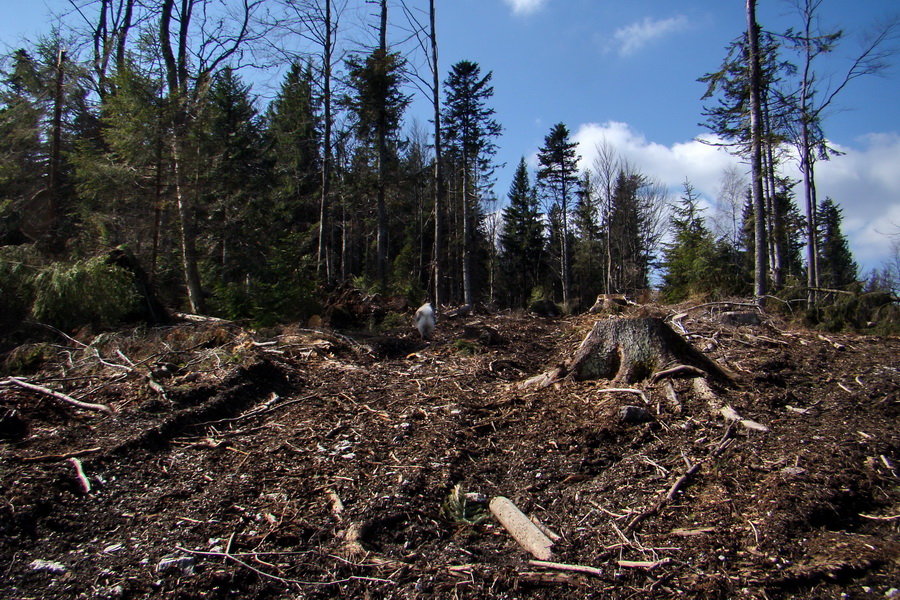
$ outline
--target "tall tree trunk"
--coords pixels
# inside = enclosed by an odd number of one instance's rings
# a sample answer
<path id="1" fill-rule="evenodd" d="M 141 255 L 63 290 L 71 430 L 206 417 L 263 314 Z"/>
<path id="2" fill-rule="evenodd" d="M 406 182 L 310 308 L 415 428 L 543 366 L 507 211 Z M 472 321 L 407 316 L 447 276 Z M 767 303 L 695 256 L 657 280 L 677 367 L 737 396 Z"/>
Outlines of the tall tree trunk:
<path id="1" fill-rule="evenodd" d="M 771 117 L 769 109 L 768 94 L 765 95 L 763 102 L 766 136 L 766 154 L 768 167 L 766 173 L 772 201 L 772 210 L 771 215 L 772 225 L 773 251 L 771 257 L 772 266 L 773 286 L 777 291 L 784 286 L 785 239 L 784 216 L 778 200 L 778 191 L 776 177 L 776 167 L 775 156 L 773 148 L 775 144 L 773 137 Z"/>
<path id="2" fill-rule="evenodd" d="M 325 41 L 323 51 L 323 88 L 324 118 L 323 161 L 320 208 L 318 249 L 317 254 L 317 267 L 320 278 L 324 267 L 326 280 L 330 283 L 334 280 L 333 265 L 333 252 L 331 240 L 331 233 L 329 197 L 330 193 L 332 153 L 331 149 L 332 103 L 331 93 L 332 59 L 332 31 L 331 0 L 325 0 Z"/>
<path id="3" fill-rule="evenodd" d="M 472 239 L 472 230 L 471 223 L 472 217 L 470 207 L 469 190 L 470 182 L 468 161 L 464 155 L 463 159 L 462 178 L 462 208 L 463 230 L 462 253 L 463 303 L 473 307 L 473 298 L 471 265 L 472 257 L 471 251 Z"/>
<path id="4" fill-rule="evenodd" d="M 378 162 L 377 219 L 377 254 L 376 258 L 378 278 L 382 286 L 387 284 L 388 240 L 386 201 L 386 190 L 387 148 L 387 138 L 386 99 L 379 99 L 383 103 L 380 109 L 378 119 L 378 129 L 377 138 Z M 379 45 L 379 58 L 384 61 L 387 57 L 386 32 L 387 28 L 387 0 L 381 0 L 381 11 Z"/>
<path id="5" fill-rule="evenodd" d="M 435 23 L 435 0 L 430 0 L 430 35 L 432 59 L 433 82 L 434 136 L 435 160 L 434 174 L 435 178 L 434 191 L 434 240 L 433 263 L 433 294 L 434 305 L 437 309 L 444 300 L 442 259 L 444 253 L 443 232 L 443 217 L 445 184 L 444 180 L 440 112 L 440 90 L 438 52 Z"/>
<path id="6" fill-rule="evenodd" d="M 179 217 L 182 257 L 182 264 L 191 312 L 201 315 L 205 309 L 199 272 L 196 248 L 196 235 L 194 225 L 194 217 L 192 203 L 189 195 L 185 189 L 183 167 L 181 160 L 182 154 L 180 146 L 180 139 L 184 134 L 174 134 L 171 147 L 172 153 L 173 174 Z"/>
<path id="7" fill-rule="evenodd" d="M 763 193 L 763 182 L 761 140 L 762 113 L 761 108 L 761 76 L 759 46 L 759 30 L 756 19 L 756 0 L 746 0 L 749 49 L 750 81 L 751 137 L 751 146 L 752 199 L 755 216 L 755 280 L 754 291 L 757 303 L 763 308 L 767 292 L 767 250 L 765 204 Z"/>
<path id="8" fill-rule="evenodd" d="M 60 174 L 61 166 L 62 111 L 64 99 L 64 66 L 66 59 L 66 52 L 60 48 L 58 52 L 57 61 L 55 68 L 56 74 L 54 95 L 51 140 L 48 169 L 48 190 L 50 221 L 48 246 L 52 253 L 62 252 L 62 239 L 61 232 L 62 220 L 61 216 L 63 212 L 62 207 Z"/>

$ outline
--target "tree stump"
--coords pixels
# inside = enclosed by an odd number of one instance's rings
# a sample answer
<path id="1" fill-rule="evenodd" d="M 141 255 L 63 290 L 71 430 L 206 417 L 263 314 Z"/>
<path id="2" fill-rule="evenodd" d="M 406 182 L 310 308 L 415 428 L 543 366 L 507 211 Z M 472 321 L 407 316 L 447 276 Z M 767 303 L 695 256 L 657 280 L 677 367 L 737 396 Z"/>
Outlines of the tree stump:
<path id="1" fill-rule="evenodd" d="M 543 387 L 568 376 L 576 380 L 606 379 L 630 384 L 650 378 L 658 371 L 676 366 L 695 372 L 699 369 L 705 375 L 724 382 L 730 381 L 730 377 L 716 364 L 692 346 L 660 319 L 652 318 L 608 319 L 598 321 L 582 342 L 573 358 L 553 370 L 527 381 L 525 385 L 535 385 Z"/>

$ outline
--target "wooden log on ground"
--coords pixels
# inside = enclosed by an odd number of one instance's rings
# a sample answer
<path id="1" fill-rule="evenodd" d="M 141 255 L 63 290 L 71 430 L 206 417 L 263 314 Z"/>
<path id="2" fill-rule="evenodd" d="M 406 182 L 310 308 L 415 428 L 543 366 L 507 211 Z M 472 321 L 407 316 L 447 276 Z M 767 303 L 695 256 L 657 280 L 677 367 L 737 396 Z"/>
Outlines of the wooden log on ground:
<path id="1" fill-rule="evenodd" d="M 489 508 L 491 512 L 518 543 L 538 560 L 549 561 L 552 557 L 552 548 L 553 542 L 523 513 L 507 498 L 499 496 L 490 501 Z"/>

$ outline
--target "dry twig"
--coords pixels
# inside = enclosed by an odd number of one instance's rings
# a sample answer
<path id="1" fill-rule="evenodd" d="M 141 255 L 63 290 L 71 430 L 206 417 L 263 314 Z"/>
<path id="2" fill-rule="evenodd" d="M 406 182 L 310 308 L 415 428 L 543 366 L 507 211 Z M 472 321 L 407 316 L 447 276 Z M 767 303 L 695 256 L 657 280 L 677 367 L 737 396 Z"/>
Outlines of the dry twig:
<path id="1" fill-rule="evenodd" d="M 0 386 L 14 385 L 25 389 L 46 395 L 81 409 L 104 412 L 108 414 L 114 414 L 114 409 L 107 405 L 82 402 L 63 393 L 30 383 L 15 377 L 10 376 L 0 382 Z"/>

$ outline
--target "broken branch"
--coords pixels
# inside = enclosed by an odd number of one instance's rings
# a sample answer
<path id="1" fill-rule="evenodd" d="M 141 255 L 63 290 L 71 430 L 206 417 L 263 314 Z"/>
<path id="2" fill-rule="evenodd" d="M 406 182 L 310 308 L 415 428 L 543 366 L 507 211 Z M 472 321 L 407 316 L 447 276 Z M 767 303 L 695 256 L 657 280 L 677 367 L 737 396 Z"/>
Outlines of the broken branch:
<path id="1" fill-rule="evenodd" d="M 108 414 L 114 414 L 115 410 L 106 405 L 83 402 L 69 396 L 63 393 L 30 383 L 11 376 L 0 382 L 0 386 L 13 385 L 32 391 L 46 395 L 81 409 L 105 412 Z"/>
<path id="2" fill-rule="evenodd" d="M 529 563 L 534 566 L 546 568 L 560 571 L 580 573 L 601 577 L 603 573 L 602 569 L 583 565 L 568 564 L 544 561 L 540 560 L 530 560 Z"/>
<path id="3" fill-rule="evenodd" d="M 696 377 L 706 377 L 709 375 L 704 371 L 696 367 L 688 365 L 677 365 L 673 367 L 665 370 L 658 371 L 651 376 L 650 381 L 651 384 L 656 384 L 659 380 L 681 374 L 687 374 Z"/>

